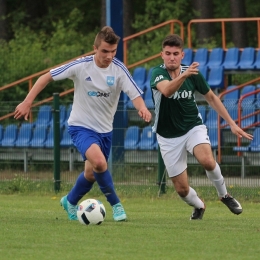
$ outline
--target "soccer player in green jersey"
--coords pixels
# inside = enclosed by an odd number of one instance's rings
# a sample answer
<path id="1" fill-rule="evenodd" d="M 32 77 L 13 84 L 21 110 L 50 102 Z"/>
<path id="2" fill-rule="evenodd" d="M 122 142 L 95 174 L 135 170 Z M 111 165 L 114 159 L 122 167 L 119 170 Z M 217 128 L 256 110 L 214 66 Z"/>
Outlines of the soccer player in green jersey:
<path id="1" fill-rule="evenodd" d="M 236 124 L 230 116 L 219 98 L 214 93 L 198 69 L 199 63 L 193 62 L 190 66 L 182 65 L 181 62 L 184 56 L 183 47 L 183 40 L 177 35 L 173 34 L 166 37 L 163 41 L 161 55 L 164 63 L 154 68 L 152 74 L 150 83 L 155 105 L 155 122 L 152 130 L 157 133 L 157 138 L 160 149 L 168 174 L 172 181 L 175 188 L 181 199 L 194 208 L 190 220 L 202 219 L 205 209 L 205 204 L 198 196 L 195 190 L 189 186 L 187 171 L 187 151 L 194 155 L 197 160 L 204 168 L 208 177 L 216 188 L 219 198 L 229 209 L 232 213 L 237 214 L 242 213 L 242 207 L 238 201 L 228 194 L 224 179 L 219 166 L 213 156 L 209 139 L 206 127 L 203 123 L 194 96 L 195 90 L 203 95 L 210 106 L 228 123 L 233 134 L 252 140 L 253 136 L 245 132 L 239 127 Z"/>

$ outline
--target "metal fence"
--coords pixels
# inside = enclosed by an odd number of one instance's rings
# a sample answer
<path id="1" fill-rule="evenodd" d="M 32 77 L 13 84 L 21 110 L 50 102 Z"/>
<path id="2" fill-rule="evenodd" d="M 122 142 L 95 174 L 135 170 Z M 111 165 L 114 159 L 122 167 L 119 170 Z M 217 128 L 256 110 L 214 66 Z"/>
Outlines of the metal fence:
<path id="1" fill-rule="evenodd" d="M 44 190 L 53 191 L 53 185 L 55 166 L 54 160 L 53 121 L 53 103 L 49 103 L 32 109 L 32 122 L 18 121 L 11 118 L 0 121 L 0 182 L 1 192 L 20 191 L 24 189 L 30 191 Z M 153 123 L 147 124 L 140 119 L 136 111 L 128 106 L 126 102 L 120 102 L 115 118 L 114 128 L 113 145 L 108 164 L 118 191 L 128 196 L 132 194 L 143 194 L 147 193 L 156 195 L 161 185 L 165 183 L 166 189 L 161 192 L 174 192 L 172 185 L 165 171 L 158 166 L 158 157 L 159 153 L 157 143 L 150 131 L 150 127 Z M 222 152 L 222 160 L 220 164 L 228 188 L 232 194 L 247 198 L 253 198 L 258 200 L 260 193 L 260 153 L 247 150 L 239 153 L 233 148 L 237 146 L 237 140 L 228 127 L 221 130 L 223 136 L 221 148 Z M 62 103 L 59 110 L 60 121 L 60 159 L 58 163 L 60 172 L 61 189 L 67 190 L 72 186 L 78 175 L 84 168 L 84 163 L 80 155 L 71 142 L 67 134 L 67 119 L 71 109 L 71 103 Z M 188 154 L 188 171 L 190 184 L 206 196 L 216 195 L 215 189 L 207 178 L 204 170 L 198 163 L 194 157 Z M 212 109 L 204 103 L 200 103 L 199 108 L 207 126 L 212 140 L 212 152 L 216 156 L 218 152 L 217 147 L 213 145 L 217 137 L 210 133 L 216 126 L 207 125 L 207 119 Z M 1 115 L 13 112 L 18 102 L 0 102 L 0 109 Z M 138 129 L 137 135 L 130 138 L 136 138 L 136 143 L 131 147 L 127 142 L 129 129 L 134 126 Z M 148 145 L 141 146 L 142 137 L 148 139 Z M 247 147 L 251 145 L 249 141 L 243 139 L 242 146 Z M 246 130 L 249 132 L 254 133 L 258 127 Z"/>

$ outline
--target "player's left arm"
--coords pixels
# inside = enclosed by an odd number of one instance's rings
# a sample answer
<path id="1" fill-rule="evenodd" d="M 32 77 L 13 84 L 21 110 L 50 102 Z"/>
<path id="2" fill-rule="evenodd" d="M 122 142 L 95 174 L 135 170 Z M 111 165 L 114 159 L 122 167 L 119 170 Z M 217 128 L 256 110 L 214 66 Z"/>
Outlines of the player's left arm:
<path id="1" fill-rule="evenodd" d="M 138 111 L 139 116 L 147 122 L 150 122 L 152 117 L 151 113 L 150 112 L 147 108 L 142 97 L 140 96 L 132 100 L 134 106 Z"/>
<path id="2" fill-rule="evenodd" d="M 208 90 L 210 91 L 208 93 L 204 95 L 209 105 L 228 123 L 231 129 L 232 133 L 236 135 L 241 138 L 244 137 L 250 140 L 254 139 L 252 135 L 245 132 L 239 127 L 231 117 L 220 99 L 219 98 L 219 97 L 214 94 L 212 90 Z"/>

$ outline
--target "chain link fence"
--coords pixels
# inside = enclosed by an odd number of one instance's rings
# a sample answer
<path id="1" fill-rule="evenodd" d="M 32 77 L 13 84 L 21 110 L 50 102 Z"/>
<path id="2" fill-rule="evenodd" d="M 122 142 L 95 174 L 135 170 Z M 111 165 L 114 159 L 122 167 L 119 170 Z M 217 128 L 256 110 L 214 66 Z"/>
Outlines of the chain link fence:
<path id="1" fill-rule="evenodd" d="M 11 117 L 5 119 L 0 122 L 0 181 L 1 193 L 29 191 L 49 191 L 53 192 L 54 170 L 53 125 L 53 103 L 48 103 L 32 109 L 32 116 L 30 121 L 15 120 Z M 126 102 L 120 102 L 115 118 L 114 128 L 113 145 L 108 165 L 113 177 L 116 189 L 120 193 L 127 196 L 148 194 L 154 196 L 160 194 L 161 177 L 165 177 L 166 193 L 175 193 L 166 172 L 162 172 L 158 165 L 158 152 L 157 142 L 153 138 L 153 134 L 148 131 L 153 122 L 147 124 L 142 121 L 135 110 L 128 107 Z M 231 132 L 228 127 L 221 129 L 222 138 L 221 145 L 221 161 L 220 166 L 230 193 L 246 199 L 260 200 L 260 151 L 253 152 L 249 149 L 242 152 L 235 151 L 234 147 L 237 147 L 237 138 Z M 72 187 L 79 173 L 83 171 L 84 165 L 81 156 L 69 140 L 63 141 L 67 135 L 67 126 L 66 122 L 71 109 L 71 103 L 61 103 L 60 108 L 60 136 L 61 140 L 60 151 L 60 164 L 61 191 L 67 191 Z M 216 198 L 216 191 L 206 176 L 205 172 L 194 157 L 188 154 L 188 173 L 191 186 L 195 187 L 200 195 Z M 201 102 L 199 108 L 209 130 L 209 136 L 211 130 L 217 127 L 214 120 L 212 127 L 206 123 L 212 108 Z M 0 102 L 0 116 L 13 112 L 18 102 Z M 127 147 L 127 132 L 133 125 L 138 129 L 136 139 L 136 144 L 132 147 Z M 141 138 L 147 138 L 152 143 L 145 148 L 140 148 Z M 215 144 L 212 150 L 214 156 L 218 156 L 218 148 Z M 251 146 L 249 141 L 243 140 L 241 146 L 246 147 Z M 256 132 L 257 126 L 246 130 L 252 133 Z M 216 142 L 216 136 L 211 135 L 212 143 Z M 97 186 L 94 190 L 99 193 Z M 258 120 L 256 114 L 254 120 Z M 260 135 L 254 137 L 260 139 Z"/>

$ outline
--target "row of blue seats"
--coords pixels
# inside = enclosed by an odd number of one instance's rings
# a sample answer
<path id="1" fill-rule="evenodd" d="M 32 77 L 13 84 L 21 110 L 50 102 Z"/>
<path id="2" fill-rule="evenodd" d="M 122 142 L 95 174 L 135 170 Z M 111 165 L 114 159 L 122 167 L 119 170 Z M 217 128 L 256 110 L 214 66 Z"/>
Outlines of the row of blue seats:
<path id="1" fill-rule="evenodd" d="M 151 68 L 147 71 L 145 67 L 137 67 L 133 72 L 133 78 L 137 84 L 138 86 L 144 93 L 142 96 L 146 104 L 146 105 L 149 109 L 153 109 L 154 108 L 154 104 L 152 98 L 152 93 L 150 87 L 150 81 L 151 75 L 153 68 Z M 213 68 L 209 71 L 207 66 L 200 66 L 200 71 L 211 87 L 212 89 L 219 88 L 223 88 L 224 86 L 224 70 L 221 66 Z M 124 101 L 126 105 L 126 107 L 130 109 L 134 108 L 132 103 L 126 95 L 125 94 L 125 99 Z"/>
<path id="2" fill-rule="evenodd" d="M 124 149 L 127 150 L 158 150 L 158 144 L 156 136 L 156 134 L 152 132 L 152 128 L 151 126 L 147 126 L 142 129 L 140 127 L 136 126 L 131 126 L 127 128 L 124 141 Z M 209 137 L 211 141 L 212 148 L 215 149 L 218 147 L 218 135 L 217 128 L 212 128 L 210 129 L 209 130 Z"/>
<path id="3" fill-rule="evenodd" d="M 249 116 L 241 121 L 241 126 L 244 127 L 249 126 L 255 123 L 260 121 L 260 114 L 248 116 L 260 109 L 260 92 L 256 94 L 248 96 L 244 99 L 241 104 L 242 112 L 242 117 Z M 241 96 L 259 89 L 260 87 L 252 85 L 248 85 L 241 90 L 237 89 L 225 95 L 222 101 L 229 113 L 234 120 L 238 119 L 238 101 Z M 206 106 L 201 105 L 198 107 L 204 122 L 208 128 L 212 128 L 216 127 L 218 122 L 217 120 L 218 116 L 215 110 L 211 108 L 207 109 Z M 229 86 L 226 90 L 231 90 L 236 88 L 236 86 Z M 227 124 L 221 117 L 221 125 L 223 126 Z M 230 128 L 227 125 L 226 128 Z"/>
<path id="4" fill-rule="evenodd" d="M 225 71 L 236 70 L 260 70 L 260 49 L 256 52 L 253 47 L 249 47 L 245 48 L 241 51 L 236 46 L 225 51 L 221 48 L 214 48 L 210 51 L 206 48 L 198 48 L 195 53 L 192 48 L 185 48 L 184 51 L 185 54 L 181 64 L 189 65 L 195 61 L 200 63 L 199 69 L 202 74 L 208 82 L 211 88 L 224 88 L 224 75 Z M 139 87 L 144 91 L 150 88 L 150 81 L 151 73 L 153 68 L 151 68 L 147 71 L 144 67 L 136 67 L 133 72 L 133 77 Z"/>
<path id="5" fill-rule="evenodd" d="M 151 126 L 147 126 L 142 129 L 137 126 L 130 126 L 126 131 L 125 135 L 124 144 L 124 149 L 127 150 L 156 150 L 158 149 L 158 145 L 157 141 L 156 134 L 152 132 L 152 128 Z"/>
<path id="6" fill-rule="evenodd" d="M 244 146 L 237 146 L 233 147 L 233 151 L 240 152 L 260 152 L 260 127 L 256 128 L 255 129 L 253 132 L 254 139 L 248 144 L 250 145 Z"/>
<path id="7" fill-rule="evenodd" d="M 185 48 L 184 51 L 185 55 L 182 63 L 186 65 L 190 65 L 194 61 L 199 62 L 201 66 L 206 66 L 210 69 L 216 67 L 222 66 L 226 70 L 260 70 L 260 50 L 256 51 L 254 47 L 247 47 L 240 51 L 240 49 L 236 47 L 232 47 L 226 51 L 222 48 L 214 48 L 210 51 L 206 48 L 198 48 L 195 53 L 191 48 Z"/>
<path id="8" fill-rule="evenodd" d="M 158 150 L 158 144 L 156 138 L 156 134 L 152 132 L 151 125 L 141 129 L 137 126 L 130 126 L 126 132 L 124 144 L 124 150 Z M 233 151 L 239 152 L 260 152 L 260 127 L 254 129 L 253 135 L 254 139 L 246 146 L 237 146 L 233 147 Z M 218 130 L 215 126 L 215 128 L 209 128 L 208 133 L 211 144 L 212 149 L 218 149 Z M 221 138 L 221 143 L 224 144 L 223 135 Z"/>
<path id="9" fill-rule="evenodd" d="M 39 107 L 39 110 L 37 114 L 36 120 L 32 123 L 31 123 L 33 127 L 41 125 L 46 126 L 50 126 L 52 123 L 53 119 L 52 106 L 50 105 L 43 105 Z M 62 127 L 66 124 L 72 108 L 72 107 L 71 103 L 67 108 L 65 105 L 61 105 L 59 106 L 60 116 L 60 126 Z"/>
<path id="10" fill-rule="evenodd" d="M 6 147 L 13 148 L 11 147 L 24 148 L 29 148 L 27 147 L 36 148 L 54 148 L 54 132 L 52 126 L 40 125 L 35 126 L 35 127 L 31 124 L 24 124 L 19 127 L 15 124 L 11 124 L 4 127 L 0 124 L 0 147 Z M 66 125 L 60 128 L 60 147 L 72 147 L 73 145 L 70 135 L 68 133 Z"/>

